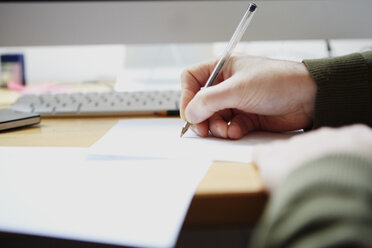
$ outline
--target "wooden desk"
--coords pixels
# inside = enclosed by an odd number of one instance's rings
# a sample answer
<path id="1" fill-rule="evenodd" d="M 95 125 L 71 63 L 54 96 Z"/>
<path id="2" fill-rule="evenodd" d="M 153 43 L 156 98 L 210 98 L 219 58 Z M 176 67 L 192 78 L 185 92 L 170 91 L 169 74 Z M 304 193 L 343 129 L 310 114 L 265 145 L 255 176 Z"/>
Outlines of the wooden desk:
<path id="1" fill-rule="evenodd" d="M 266 202 L 267 198 L 263 183 L 256 167 L 252 164 L 238 163 L 214 162 L 198 187 L 193 198 L 192 202 L 185 220 L 185 226 L 219 226 L 242 225 L 253 225 L 259 218 Z M 66 146 L 89 147 L 107 132 L 120 118 L 114 117 L 106 117 L 102 118 L 54 118 L 42 119 L 40 125 L 25 128 L 0 132 L 0 146 Z M 4 100 L 3 94 L 0 90 L 0 99 Z"/>

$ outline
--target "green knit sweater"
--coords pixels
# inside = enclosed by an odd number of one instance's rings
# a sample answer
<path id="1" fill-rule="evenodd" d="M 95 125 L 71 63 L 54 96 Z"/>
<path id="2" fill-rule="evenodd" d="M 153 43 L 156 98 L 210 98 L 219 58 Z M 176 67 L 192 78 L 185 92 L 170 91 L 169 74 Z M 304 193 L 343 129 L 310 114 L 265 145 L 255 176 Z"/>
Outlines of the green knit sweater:
<path id="1" fill-rule="evenodd" d="M 358 123 L 363 123 L 372 126 L 372 51 L 361 54 L 357 53 L 345 56 L 327 59 L 313 60 L 305 60 L 304 63 L 306 65 L 317 85 L 317 93 L 315 105 L 315 113 L 313 127 L 316 128 L 323 126 L 339 126 Z"/>
<path id="2" fill-rule="evenodd" d="M 280 247 L 287 248 L 299 247 L 303 248 L 348 247 L 372 247 L 372 161 L 349 154 L 331 154 L 325 157 L 317 158 L 308 162 L 289 175 L 272 196 L 253 237 L 250 247 L 255 248 L 276 248 Z M 360 53 L 336 58 L 316 60 L 305 60 L 304 62 L 318 86 L 315 109 L 313 128 L 318 128 L 324 126 L 339 126 L 357 123 L 362 123 L 372 126 L 372 52 Z"/>

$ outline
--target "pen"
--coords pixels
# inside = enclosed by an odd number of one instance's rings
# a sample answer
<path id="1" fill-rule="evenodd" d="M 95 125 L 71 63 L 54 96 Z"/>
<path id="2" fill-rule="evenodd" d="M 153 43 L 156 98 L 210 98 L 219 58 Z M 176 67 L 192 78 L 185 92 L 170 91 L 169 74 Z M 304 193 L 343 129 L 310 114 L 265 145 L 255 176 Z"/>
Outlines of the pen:
<path id="1" fill-rule="evenodd" d="M 257 7 L 257 5 L 253 3 L 251 3 L 248 7 L 248 8 L 236 29 L 225 50 L 210 76 L 207 81 L 204 87 L 204 88 L 209 87 L 213 85 L 215 80 L 222 69 L 224 65 L 228 60 L 230 57 L 233 50 L 241 39 L 250 22 Z M 181 133 L 180 137 L 181 137 L 186 133 L 189 128 L 191 124 L 188 122 L 186 122 L 183 127 Z"/>

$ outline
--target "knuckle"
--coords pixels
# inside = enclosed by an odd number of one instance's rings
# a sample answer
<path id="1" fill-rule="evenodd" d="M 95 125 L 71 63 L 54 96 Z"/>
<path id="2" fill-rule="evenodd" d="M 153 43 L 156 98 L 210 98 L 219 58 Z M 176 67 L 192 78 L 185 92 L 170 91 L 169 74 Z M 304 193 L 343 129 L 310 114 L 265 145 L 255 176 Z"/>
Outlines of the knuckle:
<path id="1" fill-rule="evenodd" d="M 190 73 L 188 69 L 184 69 L 181 73 L 181 79 L 187 77 L 189 74 Z"/>
<path id="2" fill-rule="evenodd" d="M 187 70 L 182 71 L 180 78 L 181 78 L 181 85 L 183 86 L 188 84 L 188 79 L 190 75 L 190 74 L 189 70 L 185 69 Z"/>

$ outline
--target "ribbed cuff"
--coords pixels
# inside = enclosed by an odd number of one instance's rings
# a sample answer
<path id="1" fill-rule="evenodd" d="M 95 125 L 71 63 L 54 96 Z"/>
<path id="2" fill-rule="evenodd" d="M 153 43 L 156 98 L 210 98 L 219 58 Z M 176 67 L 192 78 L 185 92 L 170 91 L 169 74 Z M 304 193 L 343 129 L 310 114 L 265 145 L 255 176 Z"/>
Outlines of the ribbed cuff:
<path id="1" fill-rule="evenodd" d="M 340 126 L 357 123 L 363 123 L 372 126 L 372 68 L 370 59 L 372 59 L 372 52 L 367 52 L 362 54 L 357 53 L 345 56 L 327 59 L 307 60 L 303 61 L 317 85 L 317 92 L 314 117 L 313 128 L 318 128 L 322 126 L 331 126 L 335 127 Z"/>

